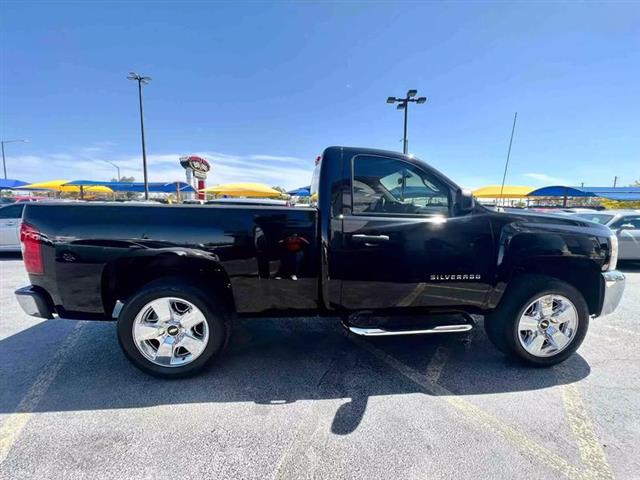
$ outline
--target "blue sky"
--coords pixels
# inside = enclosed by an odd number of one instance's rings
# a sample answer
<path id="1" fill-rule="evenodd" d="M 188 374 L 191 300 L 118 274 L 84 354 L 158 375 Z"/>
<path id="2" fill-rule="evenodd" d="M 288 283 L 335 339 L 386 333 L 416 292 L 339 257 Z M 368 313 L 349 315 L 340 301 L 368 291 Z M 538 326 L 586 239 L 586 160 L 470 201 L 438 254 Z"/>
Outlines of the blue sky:
<path id="1" fill-rule="evenodd" d="M 308 183 L 315 156 L 327 145 L 354 145 L 401 150 L 402 114 L 384 101 L 413 87 L 430 100 L 410 111 L 409 151 L 441 170 L 465 188 L 500 183 L 514 111 L 519 115 L 507 183 L 523 185 L 568 184 L 611 185 L 616 174 L 624 185 L 640 178 L 640 3 L 550 3 L 536 2 L 393 3 L 139 2 L 4 2 L 0 6 L 0 137 L 29 139 L 32 143 L 6 145 L 9 177 L 33 181 L 57 178 L 110 179 L 116 172 L 104 159 L 121 165 L 123 173 L 142 179 L 136 88 L 125 76 L 133 70 L 154 78 L 145 89 L 145 119 L 151 180 L 170 180 L 184 177 L 177 157 L 186 154 L 201 154 L 212 160 L 213 172 L 208 184 L 247 180 L 294 188 Z"/>

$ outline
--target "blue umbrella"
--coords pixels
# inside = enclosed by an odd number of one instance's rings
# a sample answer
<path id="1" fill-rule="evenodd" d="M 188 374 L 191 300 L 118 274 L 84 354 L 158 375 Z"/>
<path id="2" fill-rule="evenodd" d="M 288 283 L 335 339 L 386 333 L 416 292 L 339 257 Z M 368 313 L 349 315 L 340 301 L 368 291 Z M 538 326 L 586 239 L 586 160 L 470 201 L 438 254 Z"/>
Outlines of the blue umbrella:
<path id="1" fill-rule="evenodd" d="M 119 192 L 144 192 L 144 183 L 140 182 L 106 182 L 86 180 L 73 180 L 75 181 L 68 182 L 64 185 L 87 186 L 104 186 Z M 178 190 L 181 192 L 195 192 L 195 189 L 187 183 L 178 181 L 179 182 L 149 182 L 148 185 L 149 192 L 154 193 L 174 193 Z"/>
<path id="2" fill-rule="evenodd" d="M 19 187 L 25 185 L 27 185 L 27 182 L 19 181 L 21 180 L 11 179 L 0 179 L 0 189 L 11 189 Z"/>
<path id="3" fill-rule="evenodd" d="M 307 187 L 301 187 L 297 189 L 290 191 L 286 192 L 290 195 L 295 196 L 302 196 L 300 197 L 306 196 L 310 196 L 310 186 L 305 186 Z"/>

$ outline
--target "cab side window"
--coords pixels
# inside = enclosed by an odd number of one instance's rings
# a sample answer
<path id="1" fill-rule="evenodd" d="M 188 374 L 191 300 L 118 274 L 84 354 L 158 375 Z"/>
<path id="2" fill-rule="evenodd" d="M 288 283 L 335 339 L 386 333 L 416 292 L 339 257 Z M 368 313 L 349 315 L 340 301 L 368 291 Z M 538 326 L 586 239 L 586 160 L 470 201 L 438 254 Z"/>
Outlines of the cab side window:
<path id="1" fill-rule="evenodd" d="M 450 192 L 449 188 L 432 175 L 424 172 L 411 164 L 400 160 L 383 157 L 361 155 L 353 158 L 352 171 L 352 214 L 369 215 L 448 215 L 450 203 L 449 196 Z"/>

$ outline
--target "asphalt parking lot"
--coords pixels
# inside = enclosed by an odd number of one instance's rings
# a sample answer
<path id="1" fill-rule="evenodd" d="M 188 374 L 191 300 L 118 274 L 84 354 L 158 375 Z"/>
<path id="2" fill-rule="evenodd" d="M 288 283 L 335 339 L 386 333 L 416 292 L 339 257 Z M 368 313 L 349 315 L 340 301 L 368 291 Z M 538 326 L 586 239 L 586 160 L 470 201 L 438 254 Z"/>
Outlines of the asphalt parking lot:
<path id="1" fill-rule="evenodd" d="M 114 323 L 38 320 L 24 315 L 14 299 L 13 289 L 28 282 L 19 256 L 0 257 L 0 479 L 66 478 L 431 478 L 514 478 L 631 479 L 640 477 L 640 265 L 622 265 L 629 281 L 621 307 L 610 317 L 593 320 L 585 342 L 576 355 L 554 369 L 531 369 L 512 363 L 491 346 L 480 327 L 467 334 L 367 340 L 347 336 L 334 319 L 249 320 L 237 323 L 226 357 L 204 374 L 189 380 L 165 381 L 148 377 L 130 365 L 118 349 Z"/>

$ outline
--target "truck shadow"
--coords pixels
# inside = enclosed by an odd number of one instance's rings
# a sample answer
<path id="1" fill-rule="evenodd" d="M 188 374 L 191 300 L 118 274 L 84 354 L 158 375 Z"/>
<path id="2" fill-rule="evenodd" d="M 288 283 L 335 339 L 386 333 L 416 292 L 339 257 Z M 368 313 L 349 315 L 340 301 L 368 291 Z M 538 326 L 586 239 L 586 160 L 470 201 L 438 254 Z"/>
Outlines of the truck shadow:
<path id="1" fill-rule="evenodd" d="M 214 366 L 195 378 L 169 381 L 153 378 L 135 369 L 124 357 L 117 344 L 114 322 L 87 322 L 82 325 L 76 344 L 64 354 L 54 379 L 33 410 L 37 412 L 104 410 L 183 404 L 251 402 L 257 405 L 275 408 L 301 400 L 338 400 L 342 405 L 337 405 L 331 428 L 332 433 L 343 435 L 353 432 L 364 417 L 369 397 L 418 393 L 435 396 L 448 395 L 463 396 L 536 390 L 578 381 L 590 374 L 590 367 L 579 354 L 574 355 L 561 366 L 550 370 L 528 368 L 508 360 L 489 344 L 480 326 L 467 336 L 447 335 L 352 341 L 342 330 L 336 319 L 247 320 L 238 322 L 228 351 Z M 75 322 L 50 319 L 0 341 L 0 384 L 0 414 L 14 413 L 39 376 L 45 375 L 55 359 L 60 344 L 74 327 Z M 408 370 L 430 379 L 431 362 L 436 354 L 442 356 L 444 351 L 447 360 L 438 362 L 441 369 L 437 387 L 432 389 L 427 382 L 416 381 L 403 373 Z"/>

